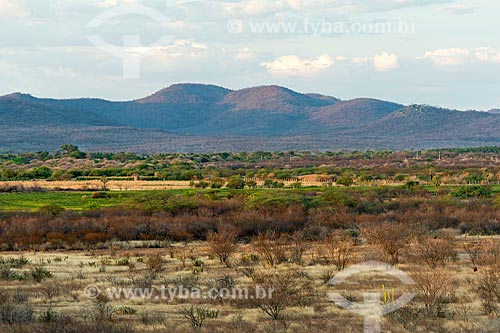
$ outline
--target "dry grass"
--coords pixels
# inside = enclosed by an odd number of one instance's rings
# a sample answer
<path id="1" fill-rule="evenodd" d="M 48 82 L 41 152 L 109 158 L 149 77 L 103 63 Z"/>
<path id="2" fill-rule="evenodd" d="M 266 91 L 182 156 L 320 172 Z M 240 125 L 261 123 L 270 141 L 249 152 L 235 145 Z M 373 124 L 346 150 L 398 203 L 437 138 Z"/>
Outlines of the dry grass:
<path id="1" fill-rule="evenodd" d="M 253 287 L 255 283 L 272 286 L 275 276 L 276 287 L 282 288 L 280 296 L 287 303 L 285 277 L 296 279 L 303 288 L 290 290 L 295 296 L 275 320 L 259 308 L 259 304 L 251 300 L 165 299 L 115 299 L 100 305 L 104 311 L 111 310 L 110 319 L 103 319 L 103 325 L 116 325 L 127 323 L 134 332 L 190 332 L 193 328 L 182 314 L 189 308 L 218 312 L 216 318 L 207 318 L 198 330 L 206 332 L 305 332 L 310 330 L 325 332 L 358 332 L 362 330 L 362 318 L 336 306 L 328 300 L 327 293 L 334 291 L 355 302 L 363 302 L 363 292 L 381 292 L 381 303 L 388 303 L 410 289 L 396 279 L 379 273 L 358 274 L 339 286 L 329 287 L 324 282 L 337 273 L 335 266 L 317 260 L 317 247 L 324 247 L 323 243 L 308 243 L 302 257 L 302 265 L 284 260 L 281 264 L 268 265 L 265 259 L 257 262 L 255 248 L 252 244 L 241 244 L 230 258 L 231 265 L 226 265 L 213 255 L 209 244 L 201 242 L 168 244 L 158 249 L 141 248 L 142 242 L 120 242 L 105 250 L 83 252 L 1 253 L 0 258 L 27 258 L 31 263 L 11 270 L 28 273 L 34 267 L 43 266 L 54 275 L 37 284 L 29 277 L 22 281 L 3 281 L 1 290 L 26 295 L 28 304 L 34 309 L 34 320 L 30 325 L 40 325 L 38 318 L 50 307 L 61 318 L 69 318 L 74 321 L 73 325 L 82 325 L 93 320 L 88 318 L 89 313 L 98 309 L 97 303 L 84 294 L 87 285 L 97 286 L 102 292 L 111 287 L 122 288 L 184 284 L 193 283 L 204 290 L 217 285 L 229 286 L 234 279 L 237 287 Z M 383 331 L 401 332 L 470 332 L 491 322 L 497 314 L 485 313 L 478 285 L 490 266 L 479 266 L 479 272 L 474 272 L 472 263 L 463 246 L 464 237 L 453 241 L 459 255 L 434 270 L 413 260 L 412 256 L 402 255 L 398 268 L 410 274 L 419 284 L 414 288 L 419 294 L 415 300 L 403 309 L 384 318 L 382 325 Z M 377 247 L 364 244 L 354 246 L 354 263 L 364 261 Z M 473 242 L 484 242 L 490 249 L 492 242 L 500 242 L 499 238 L 475 238 Z M 13 326 L 0 323 L 0 331 L 4 332 Z M 91 329 L 84 325 L 81 332 Z M 123 327 L 115 332 L 126 332 Z M 285 252 L 292 253 L 290 246 Z"/>

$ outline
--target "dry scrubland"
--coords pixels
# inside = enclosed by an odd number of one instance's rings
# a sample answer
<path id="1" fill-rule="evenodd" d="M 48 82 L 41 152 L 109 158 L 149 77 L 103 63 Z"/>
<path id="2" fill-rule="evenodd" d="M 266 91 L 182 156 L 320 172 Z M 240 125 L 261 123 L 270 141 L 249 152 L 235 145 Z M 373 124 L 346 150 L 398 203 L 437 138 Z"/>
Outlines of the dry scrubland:
<path id="1" fill-rule="evenodd" d="M 350 301 L 363 303 L 363 292 L 380 292 L 380 303 L 386 305 L 406 292 L 416 292 L 415 300 L 398 311 L 385 316 L 382 322 L 382 332 L 500 332 L 500 163 L 498 147 L 422 152 L 312 153 L 171 154 L 156 156 L 81 153 L 76 146 L 66 152 L 0 156 L 0 178 L 8 182 L 0 184 L 0 309 L 0 332 L 82 333 L 187 332 L 363 332 L 363 318 L 333 304 L 328 297 L 329 292 L 339 292 Z M 156 299 L 163 286 L 202 291 L 247 288 L 252 297 L 256 286 L 274 290 L 271 299 L 178 298 Z M 351 265 L 377 260 L 391 264 L 408 274 L 417 284 L 408 286 L 386 274 L 371 272 L 354 276 L 334 288 L 326 283 Z M 155 290 L 154 298 L 108 298 L 107 288 L 122 288 L 126 291 Z M 321 187 L 308 187 L 311 174 L 328 179 Z M 100 297 L 88 298 L 89 285 L 100 289 Z"/>
<path id="2" fill-rule="evenodd" d="M 337 291 L 351 301 L 362 302 L 362 291 L 377 291 L 381 293 L 381 302 L 387 303 L 409 290 L 418 294 L 414 301 L 404 308 L 383 318 L 382 327 L 383 332 L 499 332 L 500 323 L 497 319 L 500 293 L 500 239 L 496 237 L 464 237 L 445 230 L 435 237 L 420 237 L 406 233 L 403 226 L 384 226 L 367 232 L 367 238 L 350 235 L 333 235 L 321 242 L 304 242 L 300 233 L 287 237 L 279 237 L 272 233 L 262 234 L 247 244 L 234 244 L 234 235 L 229 230 L 210 235 L 208 242 L 175 243 L 163 242 L 110 242 L 107 249 L 78 252 L 48 252 L 2 253 L 0 276 L 3 280 L 0 292 L 0 332 L 306 332 L 362 332 L 363 318 L 338 307 L 328 300 L 327 293 Z M 103 295 L 91 300 L 84 292 L 88 285 L 97 286 L 105 296 L 107 288 L 158 288 L 162 285 L 201 289 L 263 286 L 275 289 L 272 301 L 212 299 L 204 300 L 175 298 L 172 302 L 161 299 L 109 299 Z M 389 276 L 378 274 L 360 274 L 334 288 L 325 283 L 346 266 L 368 260 L 380 260 L 393 263 L 412 277 L 418 284 L 409 287 Z"/>

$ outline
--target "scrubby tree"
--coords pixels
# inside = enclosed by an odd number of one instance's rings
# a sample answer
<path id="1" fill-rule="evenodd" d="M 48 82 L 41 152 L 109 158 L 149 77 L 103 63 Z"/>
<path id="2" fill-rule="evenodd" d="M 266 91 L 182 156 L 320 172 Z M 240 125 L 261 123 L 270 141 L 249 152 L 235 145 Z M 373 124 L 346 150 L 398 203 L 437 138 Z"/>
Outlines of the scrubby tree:
<path id="1" fill-rule="evenodd" d="M 236 251 L 238 247 L 236 243 L 236 234 L 234 231 L 227 229 L 220 229 L 219 232 L 213 232 L 208 235 L 208 242 L 210 249 L 211 253 L 217 257 L 219 261 L 229 267 L 230 265 L 229 259 Z"/>
<path id="2" fill-rule="evenodd" d="M 267 272 L 255 273 L 252 278 L 259 288 L 261 295 L 252 295 L 251 299 L 261 310 L 274 320 L 279 320 L 283 318 L 284 312 L 287 308 L 295 306 L 307 305 L 312 293 L 312 282 L 308 276 L 297 270 L 290 269 L 282 272 L 273 271 Z"/>
<path id="3" fill-rule="evenodd" d="M 347 265 L 354 259 L 354 254 L 353 245 L 352 241 L 344 239 L 340 237 L 336 236 L 331 236 L 325 241 L 324 245 L 330 260 L 336 268 L 340 271 L 344 270 Z"/>
<path id="4" fill-rule="evenodd" d="M 411 275 L 416 284 L 415 284 L 413 288 L 417 293 L 420 301 L 424 304 L 427 314 L 434 317 L 443 316 L 445 313 L 447 305 L 452 302 L 455 294 L 456 287 L 456 282 L 447 271 L 440 269 L 439 270 L 427 271 L 418 271 Z"/>
<path id="5" fill-rule="evenodd" d="M 179 310 L 179 314 L 190 323 L 191 327 L 196 330 L 202 328 L 205 321 L 209 319 L 213 319 L 217 318 L 219 314 L 219 310 L 212 309 L 196 306 L 192 306 L 188 307 L 185 307 Z"/>
<path id="6" fill-rule="evenodd" d="M 234 176 L 230 177 L 226 185 L 226 187 L 230 188 L 231 189 L 243 189 L 245 185 L 245 182 L 241 176 Z"/>
<path id="7" fill-rule="evenodd" d="M 264 261 L 265 264 L 270 268 L 272 268 L 286 260 L 286 245 L 287 241 L 283 236 L 279 236 L 273 231 L 268 231 L 265 233 L 259 233 L 257 237 L 254 240 L 252 245 L 255 250 Z"/>
<path id="8" fill-rule="evenodd" d="M 79 147 L 71 144 L 63 144 L 61 147 L 61 149 L 65 155 L 69 155 L 74 152 L 79 151 Z"/>
<path id="9" fill-rule="evenodd" d="M 354 184 L 354 180 L 350 175 L 346 174 L 344 174 L 337 179 L 336 183 L 340 185 L 342 185 L 348 187 L 352 186 Z"/>
<path id="10" fill-rule="evenodd" d="M 500 291 L 500 272 L 498 268 L 492 267 L 488 267 L 488 268 L 480 272 L 480 275 L 476 282 L 476 289 L 481 300 L 482 305 L 484 313 L 488 315 L 493 314 L 499 315 Z"/>
<path id="11" fill-rule="evenodd" d="M 399 263 L 402 250 L 409 245 L 409 241 L 413 235 L 412 227 L 409 225 L 401 223 L 391 223 L 388 222 L 376 225 L 370 225 L 362 230 L 370 242 L 378 246 L 381 250 L 385 260 L 386 260 L 393 265 Z"/>
<path id="12" fill-rule="evenodd" d="M 453 240 L 449 238 L 434 238 L 429 236 L 419 240 L 416 246 L 416 250 L 415 254 L 418 260 L 419 261 L 426 264 L 431 268 L 434 269 L 439 266 L 444 267 L 455 255 Z"/>

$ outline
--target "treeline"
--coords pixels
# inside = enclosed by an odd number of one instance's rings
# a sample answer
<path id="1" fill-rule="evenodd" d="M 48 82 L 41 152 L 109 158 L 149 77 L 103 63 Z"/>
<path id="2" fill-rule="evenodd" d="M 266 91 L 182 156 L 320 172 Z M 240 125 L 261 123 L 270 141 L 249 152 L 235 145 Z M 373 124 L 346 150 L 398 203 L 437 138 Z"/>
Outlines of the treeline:
<path id="1" fill-rule="evenodd" d="M 480 147 L 458 148 L 449 148 L 433 150 L 430 151 L 446 152 L 450 152 L 462 154 L 465 153 L 475 153 L 496 154 L 500 154 L 500 147 L 498 146 L 488 146 L 484 147 Z"/>
<path id="2" fill-rule="evenodd" d="M 42 179 L 47 180 L 99 179 L 103 177 L 130 178 L 137 176 L 150 180 L 180 180 L 178 181 L 225 179 L 235 176 L 264 179 L 287 180 L 306 175 L 319 175 L 328 177 L 334 182 L 339 179 L 352 179 L 352 184 L 367 185 L 371 182 L 384 181 L 395 183 L 403 183 L 416 180 L 430 185 L 451 184 L 491 184 L 500 182 L 500 164 L 497 157 L 500 147 L 490 147 L 408 152 L 375 151 L 357 152 L 252 152 L 200 154 L 184 154 L 180 153 L 148 155 L 139 155 L 132 153 L 84 153 L 75 145 L 63 145 L 60 151 L 52 153 L 45 152 L 29 153 L 17 155 L 9 154 L 0 154 L 0 179 L 5 181 Z"/>

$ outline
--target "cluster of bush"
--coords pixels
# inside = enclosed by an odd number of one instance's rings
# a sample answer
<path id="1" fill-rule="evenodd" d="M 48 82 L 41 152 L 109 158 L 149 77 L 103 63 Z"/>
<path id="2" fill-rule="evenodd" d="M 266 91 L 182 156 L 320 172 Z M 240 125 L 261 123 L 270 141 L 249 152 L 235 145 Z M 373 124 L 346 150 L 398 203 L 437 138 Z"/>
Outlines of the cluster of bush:
<path id="1" fill-rule="evenodd" d="M 271 229 L 281 233 L 291 233 L 301 230 L 305 232 L 311 240 L 317 239 L 334 229 L 355 230 L 364 226 L 390 221 L 405 223 L 409 225 L 417 223 L 428 230 L 438 230 L 442 228 L 453 228 L 472 234 L 500 234 L 499 212 L 496 208 L 499 201 L 491 198 L 491 192 L 458 189 L 447 194 L 443 191 L 434 193 L 424 189 L 407 188 L 335 189 L 321 191 L 304 189 L 289 190 L 189 190 L 181 194 L 173 192 L 148 193 L 116 208 L 91 209 L 80 212 L 65 210 L 55 205 L 42 208 L 39 212 L 31 213 L 5 212 L 0 215 L 0 245 L 3 250 L 35 248 L 85 248 L 114 240 L 130 241 L 135 240 L 163 240 L 168 239 L 176 241 L 205 240 L 211 231 L 215 231 L 221 226 L 230 226 L 238 230 L 238 238 L 245 239 Z"/>

